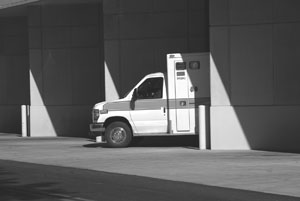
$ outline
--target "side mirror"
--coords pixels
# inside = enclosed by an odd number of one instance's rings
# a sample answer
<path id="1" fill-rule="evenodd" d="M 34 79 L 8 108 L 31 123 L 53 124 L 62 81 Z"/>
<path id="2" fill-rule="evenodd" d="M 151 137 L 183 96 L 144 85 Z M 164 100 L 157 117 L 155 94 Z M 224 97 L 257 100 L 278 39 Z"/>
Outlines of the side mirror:
<path id="1" fill-rule="evenodd" d="M 136 90 L 135 88 L 132 95 L 132 99 L 131 99 L 133 102 L 137 100 L 138 96 L 137 88 Z"/>
<path id="2" fill-rule="evenodd" d="M 135 101 L 136 101 L 138 96 L 137 89 L 134 89 L 130 103 L 130 106 L 131 110 L 134 110 L 135 106 Z"/>

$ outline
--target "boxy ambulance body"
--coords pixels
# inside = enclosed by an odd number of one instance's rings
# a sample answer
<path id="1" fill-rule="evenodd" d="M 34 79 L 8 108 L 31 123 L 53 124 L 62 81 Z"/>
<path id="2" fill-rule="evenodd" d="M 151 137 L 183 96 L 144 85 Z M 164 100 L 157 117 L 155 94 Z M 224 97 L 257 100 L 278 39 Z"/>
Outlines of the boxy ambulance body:
<path id="1" fill-rule="evenodd" d="M 198 105 L 210 105 L 209 57 L 209 53 L 194 53 L 178 54 L 167 54 L 167 74 L 161 73 L 155 73 L 147 75 L 122 99 L 109 102 L 102 102 L 95 105 L 92 112 L 92 116 L 93 122 L 90 126 L 90 131 L 104 136 L 109 146 L 114 147 L 125 147 L 129 145 L 133 137 L 138 136 L 159 136 L 182 135 L 197 135 L 199 130 L 198 111 Z"/>

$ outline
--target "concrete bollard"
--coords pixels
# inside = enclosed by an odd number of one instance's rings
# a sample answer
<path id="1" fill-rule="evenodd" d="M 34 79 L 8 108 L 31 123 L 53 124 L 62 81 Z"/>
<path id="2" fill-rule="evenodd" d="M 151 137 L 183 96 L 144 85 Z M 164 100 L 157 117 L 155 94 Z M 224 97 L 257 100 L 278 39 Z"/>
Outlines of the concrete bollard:
<path id="1" fill-rule="evenodd" d="M 28 106 L 24 105 L 22 105 L 21 108 L 21 116 L 22 132 L 22 137 L 27 137 L 28 135 Z"/>
<path id="2" fill-rule="evenodd" d="M 96 138 L 96 142 L 99 143 L 105 142 L 104 136 L 97 136 Z"/>
<path id="3" fill-rule="evenodd" d="M 206 145 L 207 140 L 207 136 L 206 121 L 206 106 L 204 105 L 200 105 L 199 108 L 199 149 L 202 150 L 206 150 L 207 148 L 207 143 Z"/>

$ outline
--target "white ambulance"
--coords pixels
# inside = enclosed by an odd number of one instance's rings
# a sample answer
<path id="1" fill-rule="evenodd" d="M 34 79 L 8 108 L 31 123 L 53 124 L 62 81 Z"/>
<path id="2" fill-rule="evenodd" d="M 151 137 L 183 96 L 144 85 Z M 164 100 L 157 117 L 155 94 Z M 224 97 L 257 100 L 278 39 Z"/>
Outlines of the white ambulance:
<path id="1" fill-rule="evenodd" d="M 198 105 L 210 105 L 209 53 L 194 53 L 180 54 L 167 54 L 167 74 L 161 73 L 155 73 L 147 75 L 123 98 L 118 100 L 107 102 L 102 102 L 95 105 L 92 111 L 92 124 L 90 124 L 90 131 L 99 135 L 104 135 L 107 144 L 111 147 L 127 147 L 135 136 L 160 136 L 183 135 L 198 135 L 199 126 L 198 119 Z"/>

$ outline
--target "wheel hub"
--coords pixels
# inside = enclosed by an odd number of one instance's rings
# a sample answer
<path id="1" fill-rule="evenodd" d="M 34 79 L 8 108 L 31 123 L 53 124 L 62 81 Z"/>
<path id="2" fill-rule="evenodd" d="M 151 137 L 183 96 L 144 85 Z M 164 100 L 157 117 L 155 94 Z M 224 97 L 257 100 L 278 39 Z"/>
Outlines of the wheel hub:
<path id="1" fill-rule="evenodd" d="M 115 128 L 114 128 L 111 133 L 111 140 L 115 143 L 121 143 L 125 141 L 126 137 L 126 132 L 123 128 L 119 127 Z"/>

